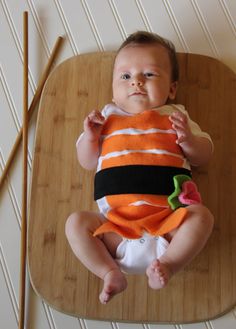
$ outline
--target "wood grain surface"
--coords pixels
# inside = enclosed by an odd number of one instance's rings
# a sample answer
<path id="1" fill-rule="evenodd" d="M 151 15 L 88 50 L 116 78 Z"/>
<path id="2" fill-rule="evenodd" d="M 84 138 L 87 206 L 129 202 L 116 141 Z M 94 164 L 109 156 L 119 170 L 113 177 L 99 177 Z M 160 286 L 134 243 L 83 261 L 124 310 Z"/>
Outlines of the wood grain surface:
<path id="1" fill-rule="evenodd" d="M 209 132 L 214 142 L 214 155 L 208 166 L 194 169 L 194 177 L 197 182 L 205 203 L 215 215 L 214 231 L 207 245 L 194 261 L 172 279 L 167 287 L 160 291 L 154 291 L 149 288 L 145 276 L 128 276 L 128 289 L 104 306 L 97 299 L 103 284 L 81 264 L 72 253 L 65 236 L 65 222 L 69 214 L 77 210 L 97 210 L 93 197 L 93 172 L 84 171 L 79 165 L 76 158 L 75 142 L 82 130 L 84 117 L 93 109 L 101 109 L 106 103 L 111 102 L 111 81 L 114 52 L 103 52 L 76 56 L 62 63 L 53 71 L 45 85 L 41 100 L 37 126 L 30 201 L 28 239 L 28 263 L 32 285 L 39 296 L 57 310 L 82 318 L 131 322 L 179 323 L 196 322 L 218 317 L 235 306 L 236 300 L 236 195 L 234 191 L 236 176 L 236 75 L 218 60 L 203 56 L 191 54 L 178 54 L 181 74 L 178 95 L 176 101 L 185 105 L 193 120 L 197 121 L 203 129 Z"/>

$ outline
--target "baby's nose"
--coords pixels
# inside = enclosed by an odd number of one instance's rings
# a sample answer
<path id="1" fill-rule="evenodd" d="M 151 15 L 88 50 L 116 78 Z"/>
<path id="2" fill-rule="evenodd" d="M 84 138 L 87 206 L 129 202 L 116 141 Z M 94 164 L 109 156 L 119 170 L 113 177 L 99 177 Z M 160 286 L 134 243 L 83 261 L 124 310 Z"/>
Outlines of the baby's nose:
<path id="1" fill-rule="evenodd" d="M 143 77 L 139 76 L 137 76 L 133 78 L 132 81 L 132 86 L 142 86 L 144 84 Z"/>

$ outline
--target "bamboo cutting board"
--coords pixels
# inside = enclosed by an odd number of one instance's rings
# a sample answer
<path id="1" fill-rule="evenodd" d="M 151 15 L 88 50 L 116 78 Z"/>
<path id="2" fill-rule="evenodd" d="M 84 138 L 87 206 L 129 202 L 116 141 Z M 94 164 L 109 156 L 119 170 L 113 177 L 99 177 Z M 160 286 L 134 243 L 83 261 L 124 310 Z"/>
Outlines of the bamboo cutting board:
<path id="1" fill-rule="evenodd" d="M 30 204 L 28 238 L 28 263 L 32 285 L 39 296 L 57 310 L 84 318 L 132 322 L 172 322 L 177 323 L 196 322 L 214 318 L 233 308 L 236 302 L 236 195 L 235 191 L 236 169 L 236 75 L 217 60 L 204 56 L 189 54 L 178 54 L 181 74 L 177 102 L 185 105 L 193 120 L 197 121 L 203 129 L 209 132 L 214 142 L 215 148 L 214 155 L 209 165 L 195 170 L 194 174 L 205 203 L 215 215 L 215 225 L 213 233 L 206 247 L 190 265 L 171 280 L 167 288 L 160 291 L 152 291 L 148 286 L 145 276 L 128 276 L 128 290 L 117 296 L 107 305 L 100 304 L 97 298 L 102 287 L 100 280 L 86 270 L 73 254 L 66 240 L 64 230 L 66 220 L 69 214 L 77 210 L 97 210 L 93 197 L 93 173 L 83 170 L 77 163 L 75 145 L 78 136 L 82 130 L 84 117 L 93 109 L 100 109 L 111 100 L 111 82 L 114 53 L 109 52 L 80 55 L 69 59 L 57 67 L 50 76 L 45 86 L 41 100 L 36 133 Z"/>

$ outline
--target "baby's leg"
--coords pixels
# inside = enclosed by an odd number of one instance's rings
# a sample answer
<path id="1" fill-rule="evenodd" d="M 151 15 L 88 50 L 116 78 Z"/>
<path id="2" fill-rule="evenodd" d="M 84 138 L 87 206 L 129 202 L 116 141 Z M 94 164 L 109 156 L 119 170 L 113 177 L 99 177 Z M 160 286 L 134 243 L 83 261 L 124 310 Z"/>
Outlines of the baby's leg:
<path id="1" fill-rule="evenodd" d="M 118 235 L 112 234 L 108 234 L 104 239 L 93 236 L 94 231 L 101 225 L 103 217 L 99 214 L 91 212 L 82 212 L 78 213 L 75 213 L 69 216 L 66 223 L 66 235 L 70 245 L 74 253 L 81 262 L 93 273 L 104 281 L 104 286 L 100 296 L 100 300 L 102 303 L 106 303 L 116 294 L 124 290 L 127 285 L 126 278 L 119 268 L 113 257 L 115 255 L 115 251 L 121 239 Z"/>
<path id="2" fill-rule="evenodd" d="M 179 228 L 166 236 L 170 243 L 165 253 L 159 259 L 152 262 L 146 271 L 149 281 L 150 288 L 159 289 L 165 286 L 168 282 L 172 275 L 184 268 L 203 248 L 212 231 L 214 219 L 212 215 L 208 209 L 202 205 L 192 205 L 188 207 L 188 213 L 186 218 Z"/>

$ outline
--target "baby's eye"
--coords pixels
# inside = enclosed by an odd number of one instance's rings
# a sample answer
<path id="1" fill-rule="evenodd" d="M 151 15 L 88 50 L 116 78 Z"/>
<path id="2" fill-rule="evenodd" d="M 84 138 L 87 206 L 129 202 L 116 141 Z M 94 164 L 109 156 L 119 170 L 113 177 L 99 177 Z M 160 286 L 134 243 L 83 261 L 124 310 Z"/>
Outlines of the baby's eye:
<path id="1" fill-rule="evenodd" d="M 125 73 L 121 75 L 121 79 L 126 80 L 127 80 L 131 78 L 130 74 L 126 73 Z"/>
<path id="2" fill-rule="evenodd" d="M 155 74 L 152 72 L 147 72 L 143 74 L 147 77 L 152 77 L 156 75 L 157 74 Z"/>

